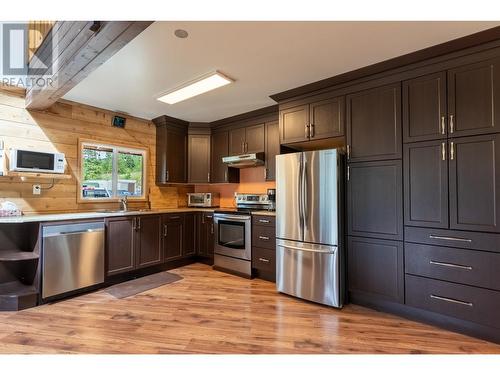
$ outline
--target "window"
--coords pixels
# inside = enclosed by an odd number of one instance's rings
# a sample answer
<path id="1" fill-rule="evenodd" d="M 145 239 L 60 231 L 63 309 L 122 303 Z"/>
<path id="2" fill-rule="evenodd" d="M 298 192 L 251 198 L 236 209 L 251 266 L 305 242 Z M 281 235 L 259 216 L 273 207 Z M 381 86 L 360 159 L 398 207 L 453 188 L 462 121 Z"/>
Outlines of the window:
<path id="1" fill-rule="evenodd" d="M 129 198 L 145 199 L 145 175 L 146 155 L 147 151 L 143 149 L 137 149 L 118 146 L 85 142 L 81 142 L 80 154 L 81 166 L 81 181 L 80 198 L 83 200 L 115 200 L 125 196 Z"/>

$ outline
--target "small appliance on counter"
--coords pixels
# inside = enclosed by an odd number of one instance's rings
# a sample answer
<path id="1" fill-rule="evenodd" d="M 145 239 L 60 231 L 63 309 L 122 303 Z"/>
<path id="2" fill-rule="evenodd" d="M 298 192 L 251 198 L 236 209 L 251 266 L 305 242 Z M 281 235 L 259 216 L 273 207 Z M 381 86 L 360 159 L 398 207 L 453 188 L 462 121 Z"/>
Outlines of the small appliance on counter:
<path id="1" fill-rule="evenodd" d="M 188 207 L 204 207 L 206 208 L 219 207 L 220 198 L 219 193 L 187 193 L 188 199 Z"/>
<path id="2" fill-rule="evenodd" d="M 251 241 L 252 237 L 251 226 L 251 213 L 255 211 L 270 210 L 271 204 L 267 194 L 245 194 L 235 193 L 236 208 L 232 209 L 223 209 L 215 210 L 214 214 L 215 232 L 214 257 L 214 269 L 225 270 L 247 277 L 251 277 L 251 260 L 252 256 L 251 249 Z"/>
<path id="3" fill-rule="evenodd" d="M 270 208 L 271 211 L 275 211 L 276 207 L 276 189 L 268 189 L 267 192 Z"/>

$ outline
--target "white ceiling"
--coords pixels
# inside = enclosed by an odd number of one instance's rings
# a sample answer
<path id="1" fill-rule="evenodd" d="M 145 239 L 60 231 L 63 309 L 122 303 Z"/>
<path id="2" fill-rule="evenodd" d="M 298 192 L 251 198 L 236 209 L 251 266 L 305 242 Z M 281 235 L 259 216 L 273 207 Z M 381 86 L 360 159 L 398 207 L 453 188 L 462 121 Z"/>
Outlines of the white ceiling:
<path id="1" fill-rule="evenodd" d="M 169 22 L 160 21 L 153 24 L 68 93 L 63 98 L 107 109 L 121 111 L 143 118 L 151 119 L 164 114 L 189 121 L 209 122 L 275 104 L 269 95 L 329 77 L 499 25 L 499 22 Z M 219 70 L 236 81 L 232 84 L 174 105 L 159 102 L 155 99 L 161 93 L 178 86 L 213 70 Z M 174 36 L 174 30 L 181 28 L 189 32 L 189 38 L 181 39 Z"/>

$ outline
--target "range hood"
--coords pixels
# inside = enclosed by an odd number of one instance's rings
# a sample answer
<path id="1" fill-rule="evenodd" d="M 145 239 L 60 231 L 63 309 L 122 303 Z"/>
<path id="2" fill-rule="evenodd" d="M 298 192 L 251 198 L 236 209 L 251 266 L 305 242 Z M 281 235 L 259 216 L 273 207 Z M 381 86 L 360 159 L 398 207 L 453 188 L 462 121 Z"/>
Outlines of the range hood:
<path id="1" fill-rule="evenodd" d="M 265 160 L 264 157 L 264 152 L 257 153 L 253 153 L 234 156 L 223 157 L 222 162 L 230 167 L 237 168 L 246 168 L 260 166 L 264 165 Z"/>

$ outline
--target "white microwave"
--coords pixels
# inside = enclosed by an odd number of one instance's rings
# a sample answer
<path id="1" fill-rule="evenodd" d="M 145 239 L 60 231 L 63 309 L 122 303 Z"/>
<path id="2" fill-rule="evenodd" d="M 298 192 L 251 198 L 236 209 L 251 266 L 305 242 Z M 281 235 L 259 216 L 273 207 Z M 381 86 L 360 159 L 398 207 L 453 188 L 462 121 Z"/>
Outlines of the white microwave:
<path id="1" fill-rule="evenodd" d="M 219 207 L 219 193 L 188 193 L 188 207 Z"/>
<path id="2" fill-rule="evenodd" d="M 9 170 L 12 171 L 22 172 L 57 173 L 64 173 L 65 154 L 61 153 L 40 152 L 31 150 L 11 149 L 10 151 Z"/>

